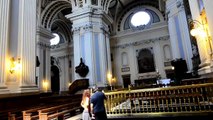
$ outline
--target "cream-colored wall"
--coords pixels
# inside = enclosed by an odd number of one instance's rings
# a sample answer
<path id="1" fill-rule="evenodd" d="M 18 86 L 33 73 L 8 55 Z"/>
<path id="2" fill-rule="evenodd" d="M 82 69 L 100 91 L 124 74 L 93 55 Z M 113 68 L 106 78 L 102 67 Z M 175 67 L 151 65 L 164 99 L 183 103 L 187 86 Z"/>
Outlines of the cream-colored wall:
<path id="1" fill-rule="evenodd" d="M 59 72 L 60 78 L 60 91 L 68 91 L 69 85 L 70 83 L 74 81 L 74 79 L 73 72 L 75 71 L 75 67 L 73 65 L 73 50 L 72 46 L 68 46 L 68 44 L 66 41 L 65 43 L 59 44 L 57 49 L 57 47 L 56 47 L 53 49 L 51 49 L 51 56 L 55 58 L 58 62 L 59 63 L 54 63 L 54 65 L 58 66 L 59 70 L 60 74 Z M 71 68 L 69 67 L 70 61 L 72 62 Z"/>
<path id="2" fill-rule="evenodd" d="M 170 45 L 168 33 L 168 29 L 167 22 L 160 22 L 162 23 L 157 23 L 150 28 L 139 31 L 133 31 L 131 30 L 123 31 L 114 36 L 111 40 L 111 46 L 114 60 L 113 63 L 114 76 L 120 81 L 118 81 L 118 85 L 122 86 L 123 85 L 122 76 L 125 75 L 130 75 L 131 83 L 134 84 L 134 80 L 138 79 L 139 76 L 143 76 L 144 78 L 148 76 L 156 77 L 156 72 L 150 73 L 148 73 L 138 74 L 138 68 L 136 54 L 136 50 L 139 50 L 143 48 L 147 48 L 152 47 L 154 52 L 154 58 L 156 69 L 158 69 L 160 74 L 162 78 L 166 78 L 164 67 L 164 59 L 163 46 L 166 45 Z M 122 56 L 121 56 L 123 52 L 127 53 L 128 57 L 129 65 L 127 66 L 122 66 Z M 124 67 L 130 67 L 130 71 L 128 72 L 122 72 L 120 69 Z"/>

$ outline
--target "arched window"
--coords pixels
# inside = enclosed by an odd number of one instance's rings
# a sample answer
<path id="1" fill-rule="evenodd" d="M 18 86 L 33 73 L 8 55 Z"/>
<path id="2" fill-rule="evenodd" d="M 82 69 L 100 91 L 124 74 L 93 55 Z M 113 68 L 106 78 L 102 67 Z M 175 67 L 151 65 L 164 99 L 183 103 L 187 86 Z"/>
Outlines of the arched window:
<path id="1" fill-rule="evenodd" d="M 151 26 L 151 24 L 156 23 L 161 21 L 160 18 L 161 20 L 159 13 L 153 9 L 151 8 L 141 7 L 140 9 L 136 8 L 131 10 L 124 16 L 123 23 L 121 23 L 123 28 L 123 30 L 133 29 L 136 30 L 142 30 L 147 28 Z"/>
<path id="2" fill-rule="evenodd" d="M 139 52 L 137 60 L 138 60 L 138 67 L 139 73 L 154 72 L 155 70 L 155 64 L 154 60 L 153 49 L 151 48 L 144 48 L 146 49 L 141 49 Z"/>
<path id="3" fill-rule="evenodd" d="M 52 45 L 56 45 L 60 42 L 60 38 L 58 34 L 54 33 L 53 34 L 55 37 L 50 40 L 51 47 Z"/>
<path id="4" fill-rule="evenodd" d="M 146 25 L 150 22 L 151 18 L 149 14 L 145 11 L 139 11 L 135 13 L 134 13 L 132 17 L 131 18 L 131 24 L 135 27 L 139 26 Z"/>

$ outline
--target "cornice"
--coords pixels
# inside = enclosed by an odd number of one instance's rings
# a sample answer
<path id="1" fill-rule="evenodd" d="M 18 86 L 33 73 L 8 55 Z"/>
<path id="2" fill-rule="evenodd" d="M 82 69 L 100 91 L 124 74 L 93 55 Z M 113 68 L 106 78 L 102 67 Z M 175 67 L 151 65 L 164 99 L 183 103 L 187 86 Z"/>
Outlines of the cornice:
<path id="1" fill-rule="evenodd" d="M 46 48 L 50 49 L 52 47 L 50 45 L 42 42 L 37 42 L 37 45 L 42 48 Z"/>
<path id="2" fill-rule="evenodd" d="M 71 54 L 64 54 L 66 55 L 57 56 L 58 59 L 62 59 L 72 57 L 70 56 L 74 56 Z"/>
<path id="3" fill-rule="evenodd" d="M 122 48 L 123 49 L 127 47 L 134 46 L 142 45 L 147 44 L 154 43 L 156 41 L 169 40 L 169 36 L 164 36 L 160 37 L 151 39 L 143 40 L 134 42 L 130 42 L 125 44 L 116 45 L 111 48 Z"/>
<path id="4" fill-rule="evenodd" d="M 36 34 L 42 37 L 49 39 L 51 39 L 55 37 L 51 32 L 51 31 L 48 30 L 42 27 L 38 27 L 36 31 Z"/>

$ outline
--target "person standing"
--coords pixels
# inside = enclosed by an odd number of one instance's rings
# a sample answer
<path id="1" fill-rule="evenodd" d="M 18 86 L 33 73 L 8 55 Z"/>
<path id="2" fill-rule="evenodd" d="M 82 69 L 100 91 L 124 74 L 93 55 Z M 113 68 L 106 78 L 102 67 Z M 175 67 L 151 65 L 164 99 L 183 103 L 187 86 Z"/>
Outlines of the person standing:
<path id="1" fill-rule="evenodd" d="M 84 109 L 82 115 L 82 120 L 91 120 L 90 111 L 90 91 L 91 90 L 87 89 L 85 90 L 84 91 L 82 97 L 81 105 Z"/>
<path id="2" fill-rule="evenodd" d="M 107 117 L 105 108 L 104 104 L 104 100 L 107 99 L 105 95 L 101 90 L 100 88 L 95 88 L 95 89 L 94 93 L 95 92 L 91 97 L 91 102 L 90 100 L 91 104 L 91 109 L 92 115 L 94 115 L 95 120 L 107 120 Z"/>

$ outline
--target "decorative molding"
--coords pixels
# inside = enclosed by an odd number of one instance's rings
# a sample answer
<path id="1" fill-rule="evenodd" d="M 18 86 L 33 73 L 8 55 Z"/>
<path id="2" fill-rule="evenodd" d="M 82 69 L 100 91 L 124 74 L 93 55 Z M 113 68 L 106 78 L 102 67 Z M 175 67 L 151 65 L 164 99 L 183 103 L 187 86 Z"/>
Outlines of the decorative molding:
<path id="1" fill-rule="evenodd" d="M 180 11 L 184 10 L 184 5 L 183 1 L 178 1 L 176 4 L 176 5 L 178 9 L 178 11 Z"/>
<path id="2" fill-rule="evenodd" d="M 44 48 L 47 49 L 45 48 L 50 49 L 51 47 L 51 46 L 47 44 L 42 42 L 38 42 L 37 44 L 40 48 Z"/>
<path id="3" fill-rule="evenodd" d="M 138 76 L 138 80 L 147 79 L 156 78 L 160 75 L 156 72 L 148 72 L 150 73 L 146 73 L 140 74 Z"/>
<path id="4" fill-rule="evenodd" d="M 68 58 L 72 56 L 72 54 L 64 54 L 66 55 L 59 56 L 56 58 L 61 59 Z"/>
<path id="5" fill-rule="evenodd" d="M 86 24 L 86 25 L 82 27 L 84 31 L 91 31 L 93 28 L 93 24 Z"/>
<path id="6" fill-rule="evenodd" d="M 128 43 L 114 46 L 111 48 L 122 48 L 123 49 L 130 46 L 135 46 L 147 44 L 154 43 L 156 41 L 169 40 L 169 36 L 164 36 L 162 37 L 156 38 L 145 40 L 144 40 L 133 42 Z"/>
<path id="7" fill-rule="evenodd" d="M 81 29 L 81 28 L 85 31 L 91 31 L 92 30 L 94 25 L 90 23 L 87 23 L 89 24 L 85 24 L 80 26 L 73 27 L 72 31 L 73 31 L 74 34 L 79 34 Z"/>
<path id="8" fill-rule="evenodd" d="M 178 8 L 182 6 L 182 2 L 181 1 L 177 1 L 176 4 L 177 8 Z"/>
<path id="9" fill-rule="evenodd" d="M 51 31 L 48 30 L 42 27 L 37 27 L 36 34 L 47 39 L 51 39 L 55 37 L 51 32 Z"/>
<path id="10" fill-rule="evenodd" d="M 72 30 L 73 34 L 79 34 L 80 32 L 80 28 L 82 27 L 74 27 Z"/>
<path id="11" fill-rule="evenodd" d="M 102 31 L 102 32 L 107 34 L 110 35 L 109 28 L 105 27 L 107 26 L 101 25 L 100 28 Z"/>

